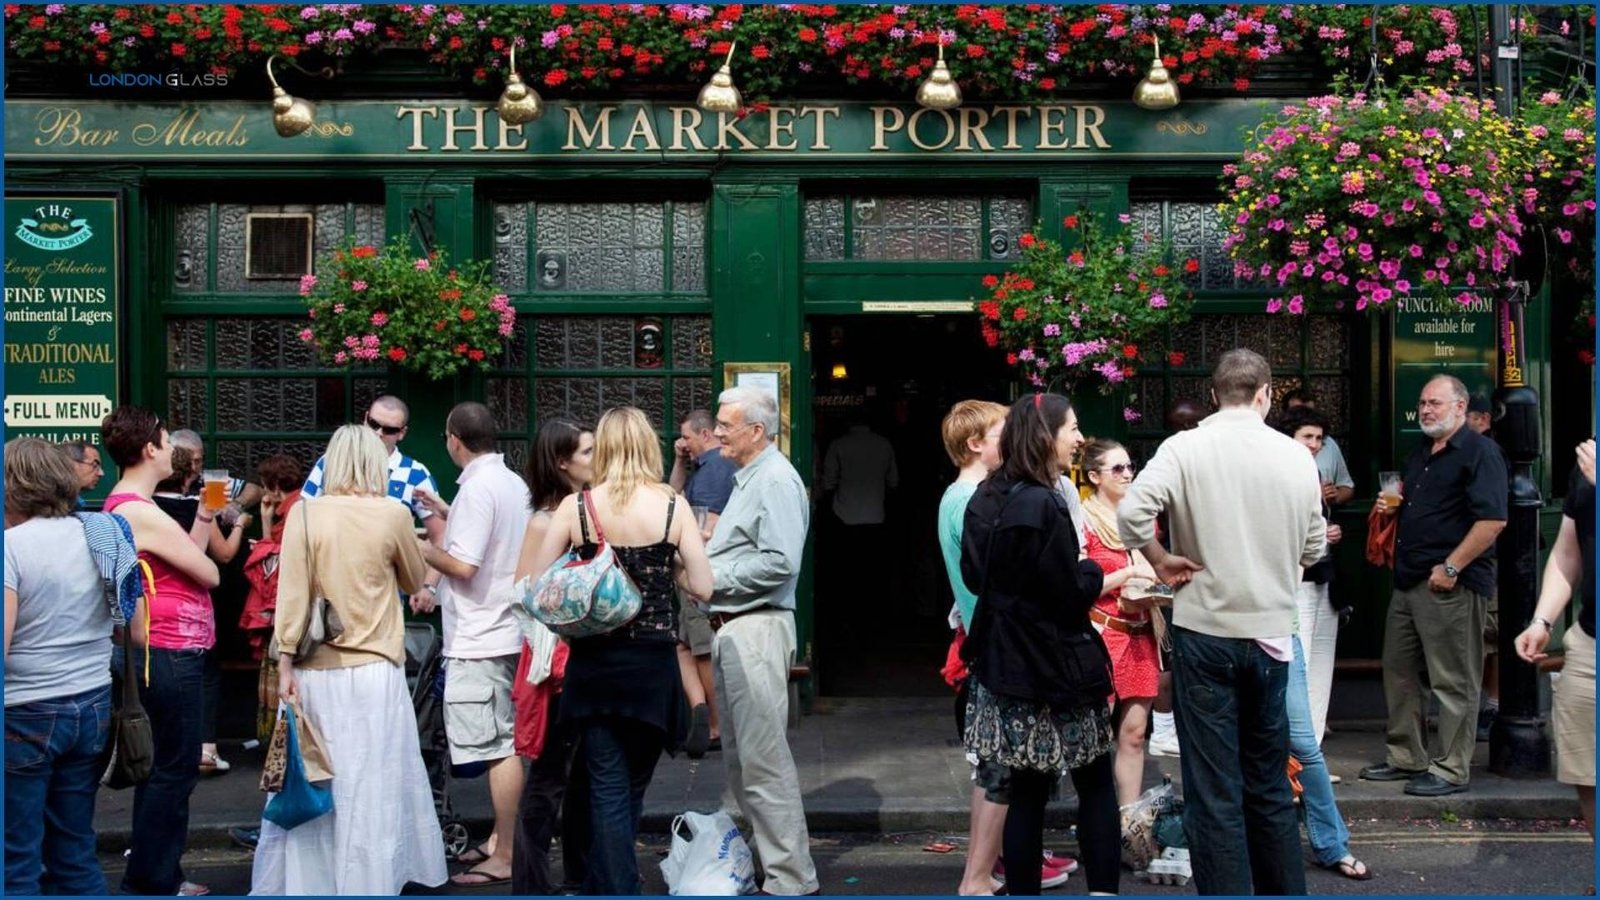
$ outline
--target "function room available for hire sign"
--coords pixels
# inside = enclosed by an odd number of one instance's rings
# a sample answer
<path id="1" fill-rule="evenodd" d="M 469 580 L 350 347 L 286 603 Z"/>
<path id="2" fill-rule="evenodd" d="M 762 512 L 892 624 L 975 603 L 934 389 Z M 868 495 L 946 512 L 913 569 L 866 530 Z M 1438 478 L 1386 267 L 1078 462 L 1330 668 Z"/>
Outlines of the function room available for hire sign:
<path id="1" fill-rule="evenodd" d="M 82 439 L 100 445 L 100 421 L 119 401 L 118 377 L 121 250 L 120 197 L 113 195 L 7 194 L 5 198 L 4 327 L 4 419 L 7 439 L 31 435 L 55 442 Z"/>

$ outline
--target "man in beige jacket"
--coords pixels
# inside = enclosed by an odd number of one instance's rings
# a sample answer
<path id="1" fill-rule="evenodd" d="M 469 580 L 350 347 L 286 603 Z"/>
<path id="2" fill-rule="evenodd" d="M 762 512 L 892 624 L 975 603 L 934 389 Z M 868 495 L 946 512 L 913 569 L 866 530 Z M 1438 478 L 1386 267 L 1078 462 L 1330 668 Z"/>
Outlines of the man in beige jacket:
<path id="1" fill-rule="evenodd" d="M 1324 554 L 1326 530 L 1321 514 L 1320 481 L 1315 462 L 1298 443 L 1264 424 L 1271 402 L 1269 365 L 1251 350 L 1237 349 L 1224 354 L 1212 374 L 1212 391 L 1219 410 L 1193 429 L 1165 441 L 1119 505 L 1119 532 L 1128 547 L 1141 549 L 1166 582 L 1179 586 L 1173 606 L 1174 689 L 1186 808 L 1184 819 L 1198 891 L 1205 895 L 1305 894 L 1297 820 L 1288 778 L 1289 732 L 1285 701 L 1301 567 L 1315 563 Z M 1172 553 L 1156 540 L 1155 518 L 1164 511 L 1170 519 Z"/>

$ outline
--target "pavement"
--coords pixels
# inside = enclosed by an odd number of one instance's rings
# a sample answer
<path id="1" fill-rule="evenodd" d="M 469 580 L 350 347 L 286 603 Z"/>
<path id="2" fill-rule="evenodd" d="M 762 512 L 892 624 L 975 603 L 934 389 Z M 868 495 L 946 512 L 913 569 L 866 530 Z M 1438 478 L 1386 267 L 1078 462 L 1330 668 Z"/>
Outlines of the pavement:
<path id="1" fill-rule="evenodd" d="M 956 737 L 950 698 L 817 698 L 813 710 L 789 733 L 810 828 L 815 833 L 857 833 L 966 832 L 970 794 L 969 770 Z M 1442 798 L 1417 798 L 1402 794 L 1403 783 L 1369 783 L 1357 779 L 1361 767 L 1383 759 L 1382 722 L 1356 720 L 1331 721 L 1323 746 L 1332 773 L 1344 780 L 1334 788 L 1341 812 L 1359 834 L 1363 822 L 1391 824 L 1427 820 L 1568 820 L 1580 815 L 1573 789 L 1548 777 L 1524 780 L 1502 778 L 1486 770 L 1488 743 L 1478 743 L 1470 791 Z M 190 800 L 189 844 L 197 848 L 226 846 L 228 828 L 257 826 L 264 799 L 258 788 L 262 749 L 245 750 L 224 740 L 221 754 L 233 765 L 230 773 L 203 777 Z M 720 753 L 699 760 L 662 758 L 646 798 L 642 832 L 664 835 L 674 817 L 685 810 L 710 811 L 722 806 L 724 780 Z M 120 852 L 129 839 L 132 790 L 99 792 L 96 825 L 103 850 Z M 453 781 L 452 804 L 476 835 L 487 833 L 492 820 L 486 779 Z M 1168 777 L 1181 787 L 1179 759 L 1153 756 L 1146 763 L 1146 786 Z M 1050 807 L 1049 825 L 1064 828 L 1074 820 L 1076 803 L 1066 781 L 1062 799 Z"/>

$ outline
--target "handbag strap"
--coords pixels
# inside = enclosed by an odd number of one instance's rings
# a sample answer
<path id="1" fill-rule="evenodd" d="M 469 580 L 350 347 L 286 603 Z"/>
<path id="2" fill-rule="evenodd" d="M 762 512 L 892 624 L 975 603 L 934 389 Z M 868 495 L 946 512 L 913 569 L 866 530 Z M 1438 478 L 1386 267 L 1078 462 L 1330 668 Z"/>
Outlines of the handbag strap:
<path id="1" fill-rule="evenodd" d="M 305 546 L 305 554 L 308 585 L 306 627 L 309 630 L 312 617 L 316 615 L 317 584 L 314 562 L 312 556 L 312 546 L 309 536 L 309 500 L 302 498 L 300 505 L 302 512 L 303 537 Z"/>
<path id="2" fill-rule="evenodd" d="M 606 544 L 606 537 L 597 512 L 593 502 L 591 492 L 586 490 L 581 492 L 578 508 L 581 534 L 585 543 L 590 543 L 587 524 L 589 519 L 593 520 L 596 538 L 595 543 Z M 587 509 L 587 519 L 585 514 Z"/>

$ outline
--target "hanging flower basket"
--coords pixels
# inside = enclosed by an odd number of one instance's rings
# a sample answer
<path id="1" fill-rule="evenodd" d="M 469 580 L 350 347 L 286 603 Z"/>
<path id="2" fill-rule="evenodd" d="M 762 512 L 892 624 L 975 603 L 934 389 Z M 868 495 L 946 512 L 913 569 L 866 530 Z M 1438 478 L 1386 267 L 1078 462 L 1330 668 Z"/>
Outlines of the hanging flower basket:
<path id="1" fill-rule="evenodd" d="M 983 336 L 989 346 L 1005 349 L 1007 359 L 1031 385 L 1042 388 L 1057 380 L 1074 385 L 1095 384 L 1102 393 L 1110 393 L 1134 374 L 1140 362 L 1160 352 L 1156 346 L 1168 328 L 1188 321 L 1192 308 L 1192 295 L 1184 286 L 1183 273 L 1198 271 L 1198 260 L 1174 260 L 1149 237 L 1105 229 L 1094 214 L 1067 215 L 1063 223 L 1076 246 L 1066 250 L 1057 242 L 1030 234 L 1020 236 L 1021 264 L 1002 275 L 987 275 L 982 282 L 992 293 L 978 304 Z M 1123 411 L 1131 422 L 1138 416 L 1130 410 Z"/>
<path id="2" fill-rule="evenodd" d="M 1268 302 L 1268 312 L 1302 313 L 1321 300 L 1341 309 L 1350 300 L 1356 309 L 1381 308 L 1406 295 L 1455 300 L 1465 306 L 1487 296 L 1504 280 L 1523 240 L 1522 192 L 1535 170 L 1533 149 L 1520 125 L 1497 115 L 1489 102 L 1433 88 L 1410 91 L 1311 98 L 1302 106 L 1287 106 L 1277 122 L 1264 125 L 1239 162 L 1224 167 L 1223 187 L 1229 198 L 1220 207 L 1231 228 L 1226 240 L 1240 276 L 1262 282 L 1279 293 Z"/>
<path id="3" fill-rule="evenodd" d="M 515 326 L 516 315 L 508 297 L 489 282 L 487 263 L 471 262 L 451 267 L 441 251 L 419 258 L 400 239 L 383 248 L 357 244 L 336 250 L 321 262 L 318 275 L 304 275 L 299 288 L 309 308 L 310 323 L 299 333 L 302 341 L 314 344 L 327 362 L 340 367 L 366 367 L 385 362 L 442 380 L 470 366 L 488 368 Z"/>

